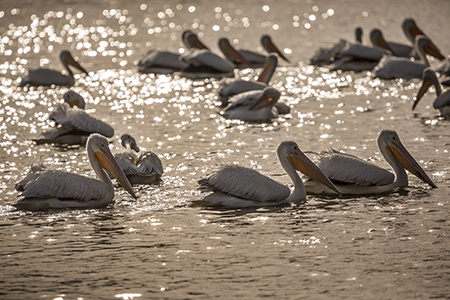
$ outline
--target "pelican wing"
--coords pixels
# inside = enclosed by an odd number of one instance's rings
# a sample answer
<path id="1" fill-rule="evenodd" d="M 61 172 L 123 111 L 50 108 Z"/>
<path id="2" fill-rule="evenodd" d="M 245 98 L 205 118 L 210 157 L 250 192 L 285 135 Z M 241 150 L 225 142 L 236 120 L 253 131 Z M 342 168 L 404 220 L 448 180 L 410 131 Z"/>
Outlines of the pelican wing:
<path id="1" fill-rule="evenodd" d="M 324 65 L 332 63 L 335 59 L 335 58 L 340 56 L 343 50 L 347 48 L 349 44 L 346 40 L 341 39 L 340 41 L 325 47 L 318 49 L 310 59 L 310 63 L 313 65 Z"/>
<path id="2" fill-rule="evenodd" d="M 350 46 L 342 52 L 341 56 L 344 57 L 352 57 L 352 58 L 368 60 L 374 61 L 378 61 L 385 55 L 389 55 L 390 53 L 380 48 L 370 47 L 359 44 L 353 44 Z"/>
<path id="3" fill-rule="evenodd" d="M 230 103 L 230 104 L 225 111 L 228 111 L 234 109 L 238 107 L 250 107 L 256 100 L 260 98 L 264 91 L 260 90 L 256 90 L 254 91 L 250 91 L 238 94 L 234 96 L 229 99 Z"/>
<path id="4" fill-rule="evenodd" d="M 137 167 L 135 163 L 136 163 L 136 157 L 130 153 L 126 151 L 124 152 L 118 153 L 114 155 L 115 160 L 126 176 L 139 174 L 138 168 Z"/>
<path id="5" fill-rule="evenodd" d="M 163 168 L 162 163 L 158 156 L 154 153 L 150 151 L 149 151 L 142 153 L 137 163 L 138 167 L 138 170 L 139 174 L 147 175 L 157 173 L 160 177 L 163 173 Z"/>
<path id="6" fill-rule="evenodd" d="M 235 66 L 233 63 L 207 50 L 202 50 L 194 49 L 186 54 L 181 56 L 181 60 L 194 67 L 206 67 L 211 68 L 220 72 L 226 73 L 234 71 Z"/>
<path id="7" fill-rule="evenodd" d="M 32 170 L 28 176 L 16 185 L 16 190 L 23 192 L 20 194 L 26 198 L 35 198 L 39 199 L 48 198 L 55 198 L 61 200 L 70 200 L 87 201 L 99 199 L 102 199 L 107 192 L 107 185 L 99 180 L 79 175 L 57 170 L 40 170 L 34 171 Z"/>
<path id="8" fill-rule="evenodd" d="M 227 78 L 221 82 L 221 87 L 219 91 L 219 95 L 223 97 L 229 97 L 245 92 L 256 90 L 262 90 L 268 86 L 267 84 L 260 82 L 240 80 L 236 80 Z"/>
<path id="9" fill-rule="evenodd" d="M 422 63 L 412 62 L 409 58 L 388 56 L 384 56 L 379 62 L 377 66 L 373 70 L 375 76 L 382 79 L 386 79 L 403 78 L 407 79 L 414 78 L 422 78 L 423 70 L 428 66 Z"/>
<path id="10" fill-rule="evenodd" d="M 439 109 L 448 106 L 450 106 L 450 89 L 449 89 L 445 91 L 434 100 L 433 106 L 435 109 Z"/>
<path id="11" fill-rule="evenodd" d="M 337 152 L 333 151 L 332 153 L 328 153 L 322 158 L 318 166 L 323 172 L 326 175 L 333 181 L 337 181 L 343 183 L 369 186 L 372 185 L 386 185 L 392 183 L 394 180 L 394 174 L 386 170 L 352 155 Z"/>
<path id="12" fill-rule="evenodd" d="M 64 104 L 59 105 L 55 111 L 51 114 L 50 118 L 54 120 L 58 124 L 65 128 L 82 133 L 88 135 L 92 133 L 98 133 L 103 135 L 107 137 L 112 137 L 114 134 L 114 129 L 109 125 L 100 120 L 96 119 L 77 107 L 70 108 L 70 106 L 66 103 L 62 103 Z"/>
<path id="13" fill-rule="evenodd" d="M 180 70 L 188 66 L 187 64 L 179 59 L 181 55 L 166 51 L 150 51 L 147 55 L 138 62 L 138 67 L 141 72 L 145 72 L 154 68 L 165 68 L 173 70 Z"/>
<path id="14" fill-rule="evenodd" d="M 267 177 L 252 169 L 247 168 L 235 165 L 228 165 L 220 170 L 198 181 L 201 186 L 201 189 L 213 191 L 219 191 L 223 193 L 244 199 L 255 201 L 281 201 L 285 199 L 289 196 L 290 192 L 289 188 Z"/>
<path id="15" fill-rule="evenodd" d="M 25 86 L 23 85 L 29 84 L 35 86 L 48 86 L 53 84 L 58 85 L 64 85 L 71 86 L 74 84 L 74 80 L 73 76 L 68 76 L 63 74 L 59 71 L 54 70 L 50 69 L 46 69 L 40 68 L 41 69 L 31 70 L 27 76 L 22 79 L 20 86 Z"/>

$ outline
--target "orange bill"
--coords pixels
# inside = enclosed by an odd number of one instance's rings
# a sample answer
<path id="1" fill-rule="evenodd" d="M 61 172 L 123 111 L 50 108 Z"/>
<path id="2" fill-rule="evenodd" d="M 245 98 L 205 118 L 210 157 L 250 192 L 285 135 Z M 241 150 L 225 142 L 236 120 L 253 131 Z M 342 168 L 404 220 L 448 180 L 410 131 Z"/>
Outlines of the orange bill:
<path id="1" fill-rule="evenodd" d="M 118 165 L 110 151 L 104 152 L 100 152 L 95 152 L 95 156 L 101 167 L 103 168 L 113 175 L 119 183 L 133 198 L 137 199 L 137 198 L 131 185 L 126 176 Z"/>
<path id="2" fill-rule="evenodd" d="M 288 158 L 291 163 L 294 167 L 297 170 L 303 174 L 319 182 L 327 187 L 331 189 L 340 195 L 342 194 L 326 175 L 305 155 L 299 150 L 298 151 L 295 156 L 289 156 Z"/>
<path id="3" fill-rule="evenodd" d="M 429 87 L 433 84 L 431 80 L 432 79 L 425 79 L 423 82 L 421 87 L 417 95 L 412 107 L 412 109 L 413 111 L 423 96 L 427 91 Z"/>
<path id="4" fill-rule="evenodd" d="M 437 187 L 417 162 L 406 149 L 402 144 L 394 146 L 386 146 L 386 148 L 393 157 L 399 161 L 399 162 L 404 168 L 412 173 L 420 179 L 434 188 L 438 188 Z"/>

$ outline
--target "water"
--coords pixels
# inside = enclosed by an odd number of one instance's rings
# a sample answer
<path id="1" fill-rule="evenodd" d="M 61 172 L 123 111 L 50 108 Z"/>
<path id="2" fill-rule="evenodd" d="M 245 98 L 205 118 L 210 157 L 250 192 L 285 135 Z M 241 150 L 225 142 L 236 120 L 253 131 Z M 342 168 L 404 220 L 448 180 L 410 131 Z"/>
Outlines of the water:
<path id="1" fill-rule="evenodd" d="M 324 69 L 308 66 L 308 59 L 317 48 L 342 38 L 352 40 L 355 25 L 365 29 L 364 41 L 368 43 L 368 33 L 374 26 L 382 29 L 387 39 L 406 42 L 399 26 L 405 17 L 413 17 L 445 54 L 449 53 L 450 43 L 448 39 L 450 4 L 444 1 L 360 1 L 349 4 L 345 1 L 286 1 L 281 4 L 257 1 L 231 2 L 224 1 L 192 2 L 155 1 L 151 3 L 105 1 L 98 4 L 80 0 L 67 3 L 1 1 L 0 88 L 0 169 L 1 261 L 0 296 L 5 299 L 112 299 L 261 298 L 294 299 L 449 299 L 449 210 L 449 122 L 438 118 L 431 105 L 434 95 L 429 91 L 413 115 L 411 111 L 412 101 L 420 85 L 420 81 L 382 81 L 371 78 L 370 73 L 331 73 Z M 89 77 L 77 75 L 74 90 L 85 96 L 88 111 L 116 128 L 112 151 L 120 150 L 118 139 L 123 132 L 133 133 L 142 148 L 159 153 L 165 167 L 164 184 L 135 187 L 139 199 L 135 201 L 118 187 L 114 203 L 105 209 L 55 211 L 36 213 L 17 211 L 10 205 L 19 199 L 13 185 L 23 178 L 32 162 L 40 159 L 47 165 L 94 177 L 83 147 L 58 148 L 47 145 L 35 145 L 30 139 L 51 125 L 46 120 L 50 111 L 68 88 L 18 88 L 19 79 L 27 69 L 42 66 L 61 69 L 58 56 L 61 49 L 70 49 L 89 73 Z M 224 163 L 236 163 L 254 168 L 285 184 L 290 184 L 274 153 L 281 140 L 296 140 L 303 151 L 319 151 L 330 147 L 363 157 L 387 167 L 376 146 L 377 133 L 382 129 L 396 129 L 404 144 L 435 182 L 439 189 L 432 189 L 410 175 L 410 187 L 380 196 L 331 198 L 308 196 L 307 202 L 267 209 L 219 210 L 191 206 L 191 201 L 202 199 L 195 181 Z M 262 50 L 258 42 L 261 35 L 267 32 L 291 59 L 291 64 L 282 62 L 271 83 L 283 93 L 282 100 L 291 106 L 292 114 L 262 125 L 223 121 L 216 106 L 217 80 L 196 81 L 168 76 L 141 75 L 134 65 L 151 47 L 179 51 L 181 31 L 189 28 L 198 32 L 203 41 L 216 52 L 219 37 L 227 36 L 243 48 Z M 251 78 L 258 71 L 242 70 L 236 76 Z"/>

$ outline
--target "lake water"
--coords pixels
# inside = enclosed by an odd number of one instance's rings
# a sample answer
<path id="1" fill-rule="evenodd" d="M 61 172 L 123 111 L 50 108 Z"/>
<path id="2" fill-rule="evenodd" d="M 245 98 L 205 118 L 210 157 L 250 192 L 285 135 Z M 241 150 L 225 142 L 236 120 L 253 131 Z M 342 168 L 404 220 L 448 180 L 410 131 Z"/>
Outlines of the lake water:
<path id="1" fill-rule="evenodd" d="M 421 81 L 384 81 L 372 78 L 370 72 L 344 73 L 308 66 L 308 60 L 316 49 L 343 38 L 353 41 L 355 26 L 365 29 L 364 43 L 368 43 L 368 32 L 375 27 L 381 28 L 387 40 L 407 43 L 400 27 L 405 17 L 413 17 L 446 56 L 450 53 L 449 24 L 450 2 L 444 1 L 205 1 L 100 1 L 3 1 L 0 5 L 0 97 L 0 178 L 1 258 L 0 299 L 237 299 L 450 299 L 449 189 L 450 123 L 437 117 L 439 112 L 432 108 L 434 93 L 428 92 L 413 114 L 411 107 Z M 32 162 L 40 160 L 49 166 L 94 177 L 83 147 L 62 148 L 35 144 L 30 139 L 51 125 L 47 120 L 50 109 L 60 102 L 67 88 L 18 88 L 18 82 L 28 69 L 42 66 L 60 69 L 59 52 L 69 48 L 91 76 L 77 74 L 74 89 L 87 99 L 87 111 L 113 126 L 116 134 L 111 149 L 119 152 L 119 136 L 126 132 L 131 133 L 142 148 L 159 153 L 165 169 L 161 186 L 135 186 L 139 200 L 133 200 L 122 188 L 117 188 L 114 203 L 103 209 L 54 211 L 33 213 L 15 210 L 12 206 L 19 198 L 13 186 L 25 176 Z M 265 209 L 223 210 L 192 206 L 191 202 L 204 197 L 197 189 L 197 180 L 224 163 L 236 163 L 253 168 L 285 184 L 291 184 L 274 153 L 281 140 L 295 140 L 303 151 L 318 151 L 333 147 L 389 167 L 380 154 L 376 145 L 377 133 L 383 129 L 395 129 L 406 147 L 425 169 L 439 188 L 433 189 L 410 175 L 410 187 L 379 196 L 330 198 L 307 196 L 307 202 Z M 138 74 L 135 64 L 150 49 L 182 50 L 179 37 L 184 29 L 193 29 L 216 53 L 218 38 L 227 37 L 242 48 L 263 50 L 259 42 L 261 34 L 270 34 L 277 45 L 285 51 L 292 63 L 281 62 L 271 82 L 282 94 L 282 100 L 291 106 L 291 114 L 263 124 L 224 121 L 216 104 L 217 80 L 194 81 L 184 78 Z M 252 78 L 258 71 L 245 69 L 236 72 L 236 77 Z"/>

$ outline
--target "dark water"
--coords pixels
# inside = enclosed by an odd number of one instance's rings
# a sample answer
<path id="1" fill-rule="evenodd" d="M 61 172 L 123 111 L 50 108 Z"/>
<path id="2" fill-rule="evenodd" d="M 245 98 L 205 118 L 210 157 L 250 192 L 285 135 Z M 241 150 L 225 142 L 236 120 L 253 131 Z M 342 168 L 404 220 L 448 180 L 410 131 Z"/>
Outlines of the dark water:
<path id="1" fill-rule="evenodd" d="M 413 17 L 446 55 L 450 53 L 449 26 L 450 3 L 446 1 L 284 1 L 280 4 L 270 1 L 204 1 L 182 2 L 167 1 L 137 2 L 105 1 L 93 4 L 89 1 L 32 1 L 3 1 L 0 5 L 0 97 L 0 171 L 1 259 L 0 297 L 4 299 L 187 299 L 191 298 L 350 299 L 449 299 L 449 180 L 450 122 L 439 119 L 431 105 L 434 95 L 430 91 L 413 114 L 410 109 L 420 81 L 383 81 L 371 78 L 371 73 L 335 73 L 308 65 L 308 59 L 317 48 L 342 38 L 353 40 L 353 28 L 361 25 L 365 31 L 364 42 L 368 43 L 368 32 L 375 27 L 382 29 L 386 38 L 407 43 L 399 26 L 405 17 Z M 139 198 L 136 202 L 121 189 L 116 189 L 115 203 L 103 209 L 31 213 L 16 211 L 11 205 L 19 199 L 14 186 L 26 173 L 32 162 L 41 159 L 46 165 L 92 176 L 84 148 L 61 149 L 46 145 L 35 145 L 30 139 L 51 125 L 46 121 L 49 109 L 59 102 L 67 88 L 18 88 L 18 82 L 28 69 L 43 66 L 61 69 L 58 56 L 61 49 L 69 49 L 90 73 L 89 77 L 77 75 L 74 89 L 86 98 L 88 111 L 116 128 L 112 151 L 119 151 L 118 137 L 125 132 L 133 133 L 142 148 L 158 152 L 165 168 L 164 183 L 158 186 L 135 188 Z M 331 147 L 369 159 L 387 167 L 376 146 L 377 133 L 382 129 L 395 129 L 408 149 L 436 183 L 439 189 L 432 189 L 410 175 L 410 187 L 386 195 L 330 199 L 308 196 L 306 203 L 274 208 L 224 211 L 191 207 L 191 201 L 202 199 L 195 181 L 224 163 L 236 163 L 252 167 L 285 184 L 290 184 L 274 153 L 281 140 L 296 140 L 303 151 L 318 151 Z M 134 65 L 151 47 L 176 51 L 182 48 L 180 33 L 189 28 L 198 32 L 205 43 L 218 52 L 217 39 L 226 36 L 244 48 L 262 50 L 258 39 L 267 32 L 291 59 L 291 64 L 282 62 L 271 83 L 283 93 L 282 100 L 291 106 L 291 114 L 270 123 L 250 124 L 223 120 L 216 105 L 217 80 L 196 81 L 168 76 L 141 75 Z M 236 76 L 250 78 L 258 71 L 242 70 Z"/>

